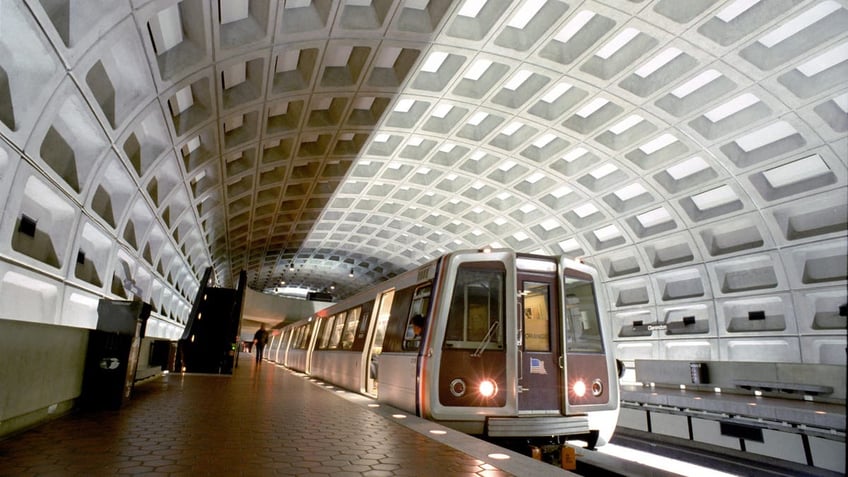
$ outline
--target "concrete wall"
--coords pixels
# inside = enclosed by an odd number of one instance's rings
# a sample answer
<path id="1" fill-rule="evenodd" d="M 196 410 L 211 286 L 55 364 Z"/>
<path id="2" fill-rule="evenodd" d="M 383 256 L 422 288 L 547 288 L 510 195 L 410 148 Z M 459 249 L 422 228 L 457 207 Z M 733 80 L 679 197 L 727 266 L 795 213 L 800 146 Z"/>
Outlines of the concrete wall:
<path id="1" fill-rule="evenodd" d="M 88 329 L 0 319 L 0 399 L 0 437 L 32 426 L 58 416 L 71 410 L 81 390 L 88 337 Z"/>

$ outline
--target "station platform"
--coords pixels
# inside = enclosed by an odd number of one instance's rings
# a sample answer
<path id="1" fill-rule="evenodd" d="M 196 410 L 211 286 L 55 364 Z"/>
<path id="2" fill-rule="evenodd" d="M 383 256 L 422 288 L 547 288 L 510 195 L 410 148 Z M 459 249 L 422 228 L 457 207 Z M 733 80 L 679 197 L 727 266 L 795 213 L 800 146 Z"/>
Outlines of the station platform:
<path id="1" fill-rule="evenodd" d="M 559 468 L 385 406 L 376 407 L 373 400 L 318 383 L 269 362 L 255 363 L 251 355 L 242 354 L 233 376 L 170 374 L 136 385 L 131 399 L 118 411 L 79 411 L 0 441 L 0 475 L 178 475 L 385 476 L 466 475 L 489 476 L 539 476 L 574 475 Z"/>

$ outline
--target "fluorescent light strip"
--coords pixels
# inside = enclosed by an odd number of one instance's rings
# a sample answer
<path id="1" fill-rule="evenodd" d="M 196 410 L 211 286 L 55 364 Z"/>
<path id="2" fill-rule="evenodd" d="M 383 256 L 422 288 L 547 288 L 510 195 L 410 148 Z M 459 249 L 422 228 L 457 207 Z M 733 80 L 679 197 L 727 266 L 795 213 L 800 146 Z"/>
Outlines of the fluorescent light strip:
<path id="1" fill-rule="evenodd" d="M 599 97 L 594 99 L 579 110 L 575 114 L 585 119 L 607 104 L 610 101 L 604 98 Z"/>
<path id="2" fill-rule="evenodd" d="M 549 232 L 554 229 L 559 228 L 559 224 L 556 220 L 552 219 L 548 219 L 538 224 L 547 232 Z"/>
<path id="3" fill-rule="evenodd" d="M 437 72 L 443 63 L 448 57 L 448 52 L 434 51 L 427 58 L 424 64 L 421 69 L 421 71 L 426 72 L 433 73 Z"/>
<path id="4" fill-rule="evenodd" d="M 353 101 L 352 108 L 356 110 L 370 110 L 376 98 L 372 97 L 360 97 Z"/>
<path id="5" fill-rule="evenodd" d="M 751 93 L 746 93 L 731 100 L 723 104 L 704 114 L 705 117 L 712 122 L 716 123 L 726 118 L 743 110 L 760 102 L 760 99 L 755 95 Z"/>
<path id="6" fill-rule="evenodd" d="M 528 70 L 521 70 L 512 76 L 509 81 L 505 83 L 503 87 L 508 90 L 513 91 L 517 90 L 532 74 L 532 72 Z"/>
<path id="7" fill-rule="evenodd" d="M 685 97 L 718 78 L 722 76 L 722 74 L 716 70 L 710 69 L 700 74 L 682 85 L 671 92 L 671 94 L 680 99 Z"/>
<path id="8" fill-rule="evenodd" d="M 450 113 L 454 106 L 449 104 L 444 103 L 440 103 L 433 109 L 432 116 L 443 119 Z"/>
<path id="9" fill-rule="evenodd" d="M 766 179 L 773 188 L 778 188 L 797 183 L 831 172 L 827 164 L 816 154 L 809 156 L 778 167 L 767 170 L 763 174 Z"/>
<path id="10" fill-rule="evenodd" d="M 740 148 L 745 152 L 749 152 L 782 139 L 789 136 L 797 133 L 794 127 L 784 121 L 779 121 L 763 128 L 759 129 L 739 138 L 735 141 Z"/>
<path id="11" fill-rule="evenodd" d="M 492 64 L 492 61 L 487 59 L 479 59 L 475 61 L 462 78 L 474 81 L 479 80 Z"/>
<path id="12" fill-rule="evenodd" d="M 319 111 L 328 110 L 331 106 L 333 99 L 332 97 L 325 97 L 321 98 L 315 98 L 311 106 L 311 111 Z"/>
<path id="13" fill-rule="evenodd" d="M 424 138 L 419 136 L 413 136 L 408 140 L 407 144 L 414 147 L 420 146 L 423 142 Z"/>
<path id="14" fill-rule="evenodd" d="M 529 237 L 527 234 L 522 231 L 520 231 L 513 234 L 513 238 L 519 242 L 521 242 L 528 239 Z"/>
<path id="15" fill-rule="evenodd" d="M 301 50 L 287 50 L 281 55 L 277 57 L 276 72 L 278 73 L 282 72 L 295 71 L 297 68 Z"/>
<path id="16" fill-rule="evenodd" d="M 670 215 L 666 209 L 662 207 L 637 215 L 636 218 L 643 227 L 647 228 L 671 221 L 672 219 Z"/>
<path id="17" fill-rule="evenodd" d="M 594 231 L 593 233 L 599 241 L 604 242 L 621 236 L 620 230 L 614 225 L 610 225 Z"/>
<path id="18" fill-rule="evenodd" d="M 544 174 L 540 172 L 536 172 L 525 178 L 526 183 L 534 184 L 539 181 L 545 177 L 545 174 Z"/>
<path id="19" fill-rule="evenodd" d="M 673 135 L 669 133 L 666 133 L 651 141 L 639 147 L 639 149 L 646 154 L 649 155 L 673 143 L 679 140 Z"/>
<path id="20" fill-rule="evenodd" d="M 477 112 L 470 118 L 469 119 L 467 123 L 471 125 L 476 126 L 478 125 L 489 116 L 489 114 L 484 112 Z"/>
<path id="21" fill-rule="evenodd" d="M 838 45 L 797 67 L 798 70 L 807 77 L 811 77 L 840 63 L 848 60 L 848 42 L 844 42 Z"/>
<path id="22" fill-rule="evenodd" d="M 829 0 L 816 5 L 810 9 L 759 39 L 758 42 L 768 48 L 772 47 L 822 19 L 841 8 L 838 3 Z"/>
<path id="23" fill-rule="evenodd" d="M 404 113 L 409 112 L 412 106 L 414 105 L 415 101 L 414 99 L 402 99 L 395 104 L 394 111 Z"/>
<path id="24" fill-rule="evenodd" d="M 564 94 L 573 86 L 568 83 L 561 82 L 556 85 L 544 95 L 541 98 L 541 100 L 549 104 L 551 104 L 561 97 Z"/>
<path id="25" fill-rule="evenodd" d="M 508 135 L 506 136 L 511 136 L 523 127 L 525 125 L 519 121 L 513 121 L 506 127 L 501 130 L 501 134 Z"/>
<path id="26" fill-rule="evenodd" d="M 608 163 L 590 172 L 590 174 L 593 178 L 597 180 L 602 178 L 619 170 L 619 168 L 611 164 Z"/>
<path id="27" fill-rule="evenodd" d="M 578 217 L 583 218 L 590 216 L 598 211 L 597 207 L 591 203 L 587 203 L 580 206 L 574 208 L 573 211 Z"/>
<path id="28" fill-rule="evenodd" d="M 374 62 L 374 67 L 379 68 L 392 68 L 397 59 L 401 53 L 402 49 L 398 47 L 385 47 L 380 50 L 379 54 Z"/>
<path id="29" fill-rule="evenodd" d="M 507 26 L 519 29 L 524 29 L 529 22 L 538 12 L 546 2 L 546 0 L 526 0 L 508 22 Z"/>
<path id="30" fill-rule="evenodd" d="M 611 40 L 595 53 L 595 55 L 605 60 L 608 59 L 632 40 L 639 35 L 640 31 L 632 27 L 628 27 Z"/>
<path id="31" fill-rule="evenodd" d="M 550 133 L 546 133 L 540 137 L 535 140 L 532 145 L 538 148 L 543 148 L 549 144 L 555 139 L 556 139 L 556 135 Z"/>
<path id="32" fill-rule="evenodd" d="M 325 58 L 325 65 L 331 67 L 341 67 L 346 66 L 352 52 L 353 46 L 339 46 L 334 48 L 328 48 Z"/>
<path id="33" fill-rule="evenodd" d="M 731 21 L 761 1 L 759 0 L 738 0 L 721 11 L 715 16 L 724 22 L 727 23 Z"/>
<path id="34" fill-rule="evenodd" d="M 632 184 L 617 190 L 613 193 L 622 201 L 626 201 L 643 194 L 648 191 L 639 183 Z"/>
<path id="35" fill-rule="evenodd" d="M 576 250 L 581 248 L 580 244 L 578 243 L 576 239 L 572 238 L 564 241 L 558 242 L 558 246 L 562 249 L 563 252 L 568 252 Z"/>
<path id="36" fill-rule="evenodd" d="M 269 107 L 269 117 L 277 116 L 286 114 L 288 109 L 289 103 L 286 102 L 274 104 Z"/>
<path id="37" fill-rule="evenodd" d="M 622 133 L 636 125 L 642 122 L 645 119 L 636 114 L 632 114 L 623 120 L 609 128 L 609 131 L 616 135 L 618 135 Z"/>
<path id="38" fill-rule="evenodd" d="M 530 203 L 526 203 L 520 207 L 519 210 L 526 214 L 534 211 L 538 209 L 537 208 L 534 204 Z"/>
<path id="39" fill-rule="evenodd" d="M 706 169 L 710 167 L 700 156 L 695 156 L 683 162 L 667 168 L 666 171 L 674 180 L 679 180 Z"/>
<path id="40" fill-rule="evenodd" d="M 833 98 L 832 101 L 844 112 L 848 115 L 848 93 L 838 96 Z"/>
<path id="41" fill-rule="evenodd" d="M 515 162 L 511 160 L 507 160 L 502 163 L 502 164 L 498 166 L 498 169 L 504 172 L 507 172 L 516 166 Z"/>
<path id="42" fill-rule="evenodd" d="M 562 186 L 550 192 L 550 195 L 557 199 L 564 197 L 572 193 L 573 193 L 573 189 L 567 186 Z"/>
<path id="43" fill-rule="evenodd" d="M 583 10 L 576 15 L 555 35 L 553 39 L 562 43 L 566 43 L 586 25 L 596 14 L 594 12 L 587 10 Z"/>
<path id="44" fill-rule="evenodd" d="M 456 15 L 472 18 L 476 18 L 479 13 L 486 4 L 488 2 L 485 0 L 467 0 L 460 9 Z"/>
<path id="45" fill-rule="evenodd" d="M 177 114 L 184 112 L 194 104 L 193 97 L 190 86 L 186 86 L 186 87 L 176 92 L 176 93 L 169 101 L 174 113 Z"/>
<path id="46" fill-rule="evenodd" d="M 562 159 L 570 163 L 588 153 L 588 150 L 582 147 L 578 147 L 563 156 L 562 155 Z"/>
<path id="47" fill-rule="evenodd" d="M 725 185 L 693 196 L 691 198 L 696 207 L 701 211 L 707 210 L 739 200 L 738 196 L 736 194 L 730 187 Z"/>
<path id="48" fill-rule="evenodd" d="M 677 48 L 671 47 L 665 50 L 635 71 L 636 75 L 642 78 L 646 78 L 679 56 L 683 52 Z"/>

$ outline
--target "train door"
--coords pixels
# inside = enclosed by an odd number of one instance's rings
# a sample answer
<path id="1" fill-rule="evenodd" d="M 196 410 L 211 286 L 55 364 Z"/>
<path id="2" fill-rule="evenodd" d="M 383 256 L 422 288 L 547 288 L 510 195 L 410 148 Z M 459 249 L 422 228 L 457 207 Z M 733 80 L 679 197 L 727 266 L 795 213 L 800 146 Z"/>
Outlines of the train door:
<path id="1" fill-rule="evenodd" d="M 518 283 L 522 314 L 521 324 L 522 338 L 520 353 L 520 363 L 518 404 L 519 412 L 525 414 L 560 414 L 561 393 L 563 374 L 561 363 L 562 349 L 559 339 L 559 319 L 556 306 L 557 282 L 555 273 L 518 273 Z"/>
<path id="2" fill-rule="evenodd" d="M 394 290 L 390 290 L 380 295 L 376 313 L 375 325 L 370 346 L 368 346 L 366 365 L 363 370 L 366 374 L 366 393 L 375 396 L 378 394 L 378 357 L 382 351 L 383 342 L 389 318 L 394 296 Z"/>

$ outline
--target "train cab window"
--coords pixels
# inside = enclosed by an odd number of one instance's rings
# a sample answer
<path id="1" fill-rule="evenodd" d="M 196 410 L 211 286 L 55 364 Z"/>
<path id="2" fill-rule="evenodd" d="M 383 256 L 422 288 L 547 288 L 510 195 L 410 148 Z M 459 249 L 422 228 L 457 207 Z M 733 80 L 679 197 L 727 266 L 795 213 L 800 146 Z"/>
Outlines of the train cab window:
<path id="1" fill-rule="evenodd" d="M 351 349 L 356 335 L 357 326 L 360 318 L 361 310 L 359 306 L 348 311 L 343 330 L 340 348 L 346 350 Z"/>
<path id="2" fill-rule="evenodd" d="M 566 302 L 566 314 L 565 318 L 566 330 L 566 352 L 583 352 L 596 353 L 603 352 L 603 343 L 601 337 L 599 317 L 597 310 L 597 299 L 594 292 L 594 285 L 590 278 L 580 278 L 565 276 Z"/>
<path id="3" fill-rule="evenodd" d="M 421 335 L 416 334 L 415 327 L 413 322 L 416 316 L 420 316 L 425 325 L 422 329 L 426 326 L 426 319 L 429 306 L 432 285 L 428 285 L 417 288 L 414 293 L 404 335 L 403 349 L 409 351 L 419 350 L 422 337 Z"/>
<path id="4" fill-rule="evenodd" d="M 504 290 L 505 270 L 500 262 L 461 264 L 456 277 L 450 308 L 445 339 L 445 347 L 454 348 L 483 349 L 503 349 L 503 328 L 505 294 Z"/>

